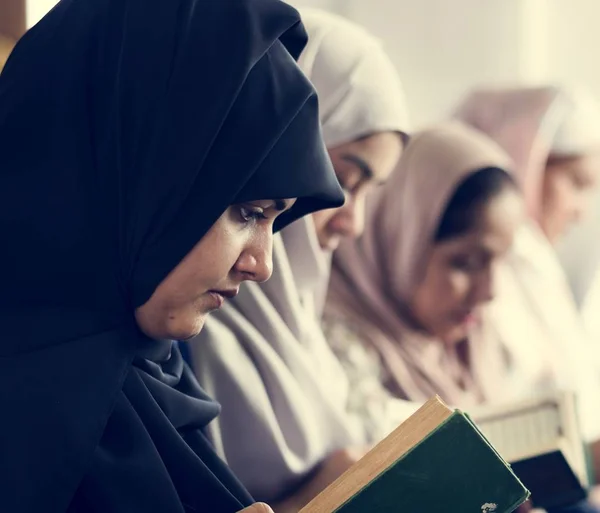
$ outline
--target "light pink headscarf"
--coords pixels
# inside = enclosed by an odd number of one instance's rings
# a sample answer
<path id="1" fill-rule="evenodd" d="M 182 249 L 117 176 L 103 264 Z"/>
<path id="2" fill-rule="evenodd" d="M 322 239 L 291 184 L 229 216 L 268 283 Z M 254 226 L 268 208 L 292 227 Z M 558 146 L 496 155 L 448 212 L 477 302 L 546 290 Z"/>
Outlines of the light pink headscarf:
<path id="1" fill-rule="evenodd" d="M 375 349 L 392 379 L 386 386 L 398 397 L 415 401 L 424 400 L 436 393 L 454 405 L 468 407 L 498 395 L 502 385 L 498 374 L 503 357 L 502 349 L 493 339 L 482 342 L 476 333 L 464 344 L 451 350 L 441 341 L 411 328 L 406 320 L 407 304 L 424 274 L 435 234 L 446 206 L 458 185 L 470 174 L 486 167 L 509 168 L 509 161 L 500 148 L 476 131 L 456 123 L 427 130 L 413 137 L 391 179 L 368 200 L 365 233 L 358 241 L 344 243 L 334 255 L 332 275 L 326 308 L 329 315 L 339 315 L 358 332 L 366 345 Z"/>
<path id="2" fill-rule="evenodd" d="M 479 89 L 470 93 L 457 109 L 454 117 L 486 134 L 503 148 L 514 162 L 516 175 L 522 187 L 530 214 L 537 220 L 540 205 L 543 176 L 549 155 L 564 156 L 582 155 L 589 151 L 600 149 L 600 107 L 585 90 L 548 87 L 528 87 L 509 89 Z"/>

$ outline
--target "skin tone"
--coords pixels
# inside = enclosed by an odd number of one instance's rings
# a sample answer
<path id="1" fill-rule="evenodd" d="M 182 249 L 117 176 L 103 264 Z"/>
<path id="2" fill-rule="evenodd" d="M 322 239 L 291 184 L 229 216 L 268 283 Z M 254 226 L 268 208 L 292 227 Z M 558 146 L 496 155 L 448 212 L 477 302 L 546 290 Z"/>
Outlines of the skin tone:
<path id="1" fill-rule="evenodd" d="M 516 231 L 524 216 L 524 208 L 520 196 L 512 188 L 508 188 L 480 207 L 477 224 L 468 232 L 435 244 L 430 254 L 424 278 L 417 288 L 410 306 L 412 318 L 417 328 L 441 340 L 448 345 L 456 344 L 467 336 L 471 327 L 477 320 L 480 309 L 494 298 L 494 280 L 495 268 L 511 248 Z"/>
<path id="2" fill-rule="evenodd" d="M 273 510 L 267 505 L 263 503 L 256 503 L 251 506 L 240 511 L 242 512 L 239 513 L 273 513 Z"/>
<path id="3" fill-rule="evenodd" d="M 346 470 L 363 457 L 370 448 L 368 447 L 354 447 L 336 450 L 327 457 L 320 466 L 311 480 L 295 494 L 283 501 L 273 505 L 274 513 L 296 513 L 306 505 L 323 490 L 343 474 Z"/>
<path id="4" fill-rule="evenodd" d="M 393 170 L 400 157 L 403 147 L 401 135 L 391 132 L 382 132 L 328 149 L 338 179 L 346 194 L 346 201 L 343 207 L 336 209 L 323 210 L 312 214 L 320 246 L 325 250 L 334 251 L 344 237 L 358 237 L 363 232 L 365 197 L 370 189 L 385 182 Z"/>
<path id="5" fill-rule="evenodd" d="M 223 213 L 206 234 L 158 286 L 148 301 L 136 309 L 135 315 L 138 326 L 148 336 L 155 339 L 187 340 L 197 335 L 201 330 L 208 314 L 222 305 L 225 299 L 236 295 L 242 282 L 247 281 L 264 282 L 270 277 L 272 270 L 272 249 L 273 223 L 280 214 L 291 207 L 295 199 L 255 201 L 231 206 Z"/>
<path id="6" fill-rule="evenodd" d="M 551 243 L 556 244 L 569 228 L 583 217 L 589 209 L 592 193 L 598 182 L 600 170 L 600 153 L 577 157 L 551 157 L 548 162 L 544 176 L 542 187 L 542 194 L 540 211 L 538 215 L 541 228 Z"/>

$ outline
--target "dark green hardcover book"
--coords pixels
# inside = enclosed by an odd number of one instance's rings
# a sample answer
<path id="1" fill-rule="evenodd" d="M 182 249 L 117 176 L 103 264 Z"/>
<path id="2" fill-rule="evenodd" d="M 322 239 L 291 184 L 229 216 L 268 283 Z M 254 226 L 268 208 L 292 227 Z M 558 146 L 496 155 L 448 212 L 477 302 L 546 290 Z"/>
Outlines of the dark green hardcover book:
<path id="1" fill-rule="evenodd" d="M 528 498 L 529 493 L 507 464 L 468 417 L 459 410 L 452 410 L 436 397 L 428 402 L 303 509 L 302 513 L 511 513 Z"/>
<path id="2" fill-rule="evenodd" d="M 585 445 L 581 436 L 575 394 L 568 392 L 557 392 L 545 396 L 510 404 L 480 409 L 474 416 L 479 427 L 504 458 L 510 462 L 515 473 L 523 482 L 531 492 L 531 498 L 534 505 L 541 508 L 557 508 L 571 505 L 586 497 L 591 481 Z"/>

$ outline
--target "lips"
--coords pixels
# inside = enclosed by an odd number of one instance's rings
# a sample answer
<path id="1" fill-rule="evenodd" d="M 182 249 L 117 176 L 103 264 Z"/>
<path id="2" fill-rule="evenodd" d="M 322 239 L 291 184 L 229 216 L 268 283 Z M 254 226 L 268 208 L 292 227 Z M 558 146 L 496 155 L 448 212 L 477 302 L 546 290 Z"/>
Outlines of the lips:
<path id="1" fill-rule="evenodd" d="M 461 324 L 467 325 L 471 325 L 477 322 L 478 317 L 475 311 L 467 311 L 461 313 L 456 316 L 457 321 Z"/>
<path id="2" fill-rule="evenodd" d="M 229 289 L 225 290 L 212 290 L 208 291 L 207 295 L 212 299 L 211 309 L 217 309 L 221 308 L 224 303 L 226 299 L 230 299 L 234 297 L 239 293 L 239 289 Z"/>
<path id="3" fill-rule="evenodd" d="M 239 292 L 239 288 L 234 288 L 236 289 L 218 290 L 212 290 L 209 292 L 222 296 L 223 298 L 227 298 L 231 299 L 235 297 Z"/>

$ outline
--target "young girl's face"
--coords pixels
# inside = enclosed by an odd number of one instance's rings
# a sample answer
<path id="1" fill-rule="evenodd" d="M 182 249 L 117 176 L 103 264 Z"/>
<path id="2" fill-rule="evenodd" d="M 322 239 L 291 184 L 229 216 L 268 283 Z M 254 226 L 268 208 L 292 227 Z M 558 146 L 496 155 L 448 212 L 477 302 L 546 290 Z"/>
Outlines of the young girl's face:
<path id="1" fill-rule="evenodd" d="M 515 190 L 507 189 L 482 206 L 476 224 L 470 231 L 452 238 L 436 243 L 430 253 L 424 278 L 417 288 L 410 306 L 412 317 L 417 327 L 449 344 L 459 342 L 467 336 L 472 325 L 477 321 L 480 308 L 494 297 L 494 276 L 497 265 L 511 248 L 515 234 L 523 218 L 523 207 L 521 198 Z"/>
<path id="2" fill-rule="evenodd" d="M 236 296 L 241 283 L 246 280 L 260 282 L 269 279 L 272 271 L 272 249 L 273 223 L 278 216 L 293 205 L 294 200 L 265 200 L 233 205 L 226 210 L 206 234 L 158 286 L 149 300 L 135 310 L 136 320 L 141 330 L 151 338 L 183 340 L 190 339 L 201 331 L 208 313 L 220 307 L 227 298 Z"/>

